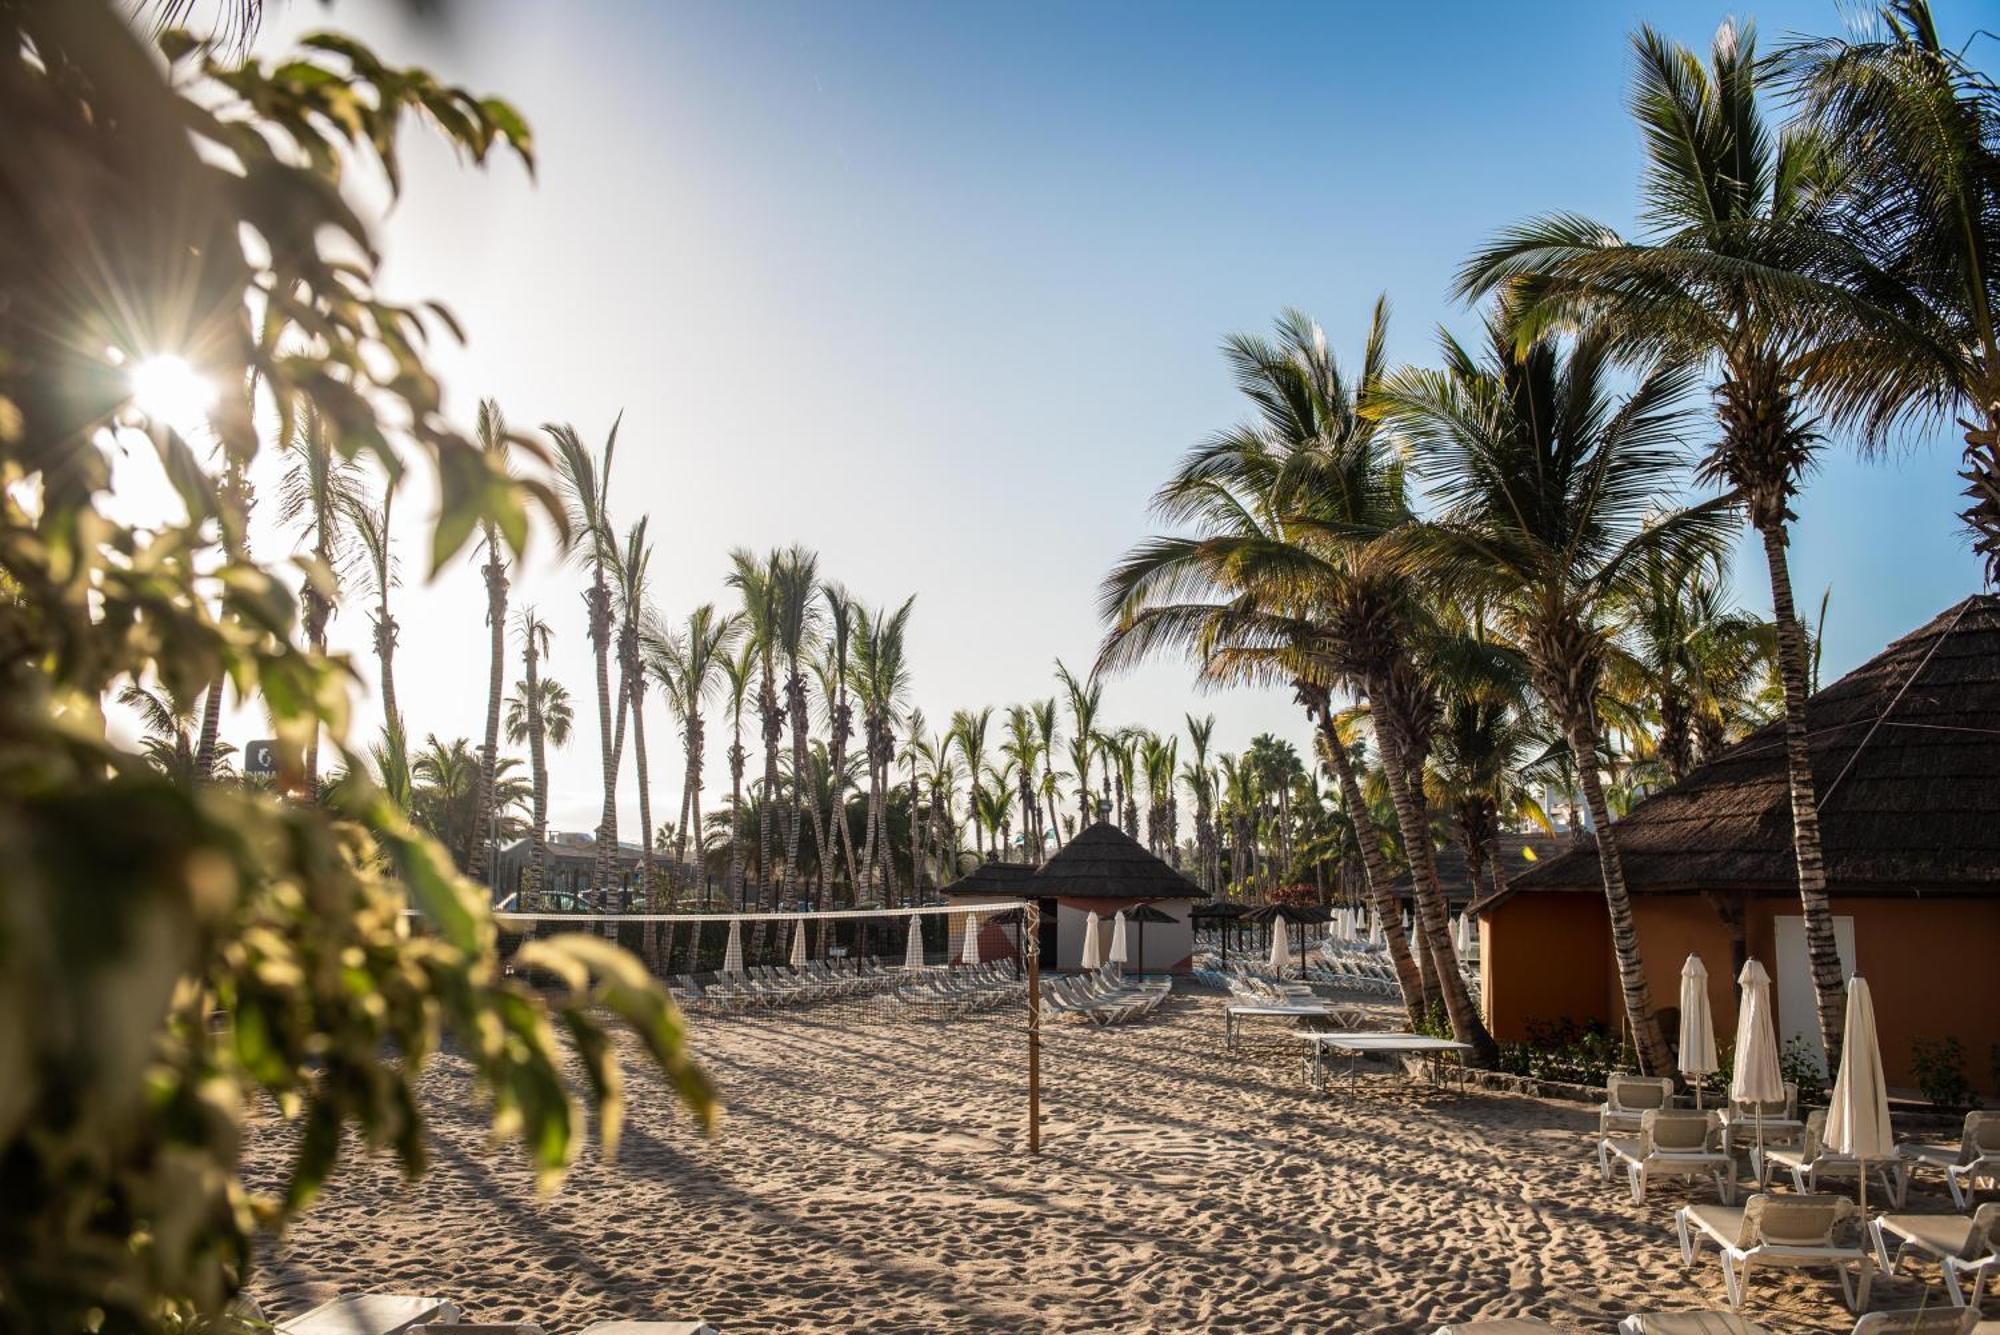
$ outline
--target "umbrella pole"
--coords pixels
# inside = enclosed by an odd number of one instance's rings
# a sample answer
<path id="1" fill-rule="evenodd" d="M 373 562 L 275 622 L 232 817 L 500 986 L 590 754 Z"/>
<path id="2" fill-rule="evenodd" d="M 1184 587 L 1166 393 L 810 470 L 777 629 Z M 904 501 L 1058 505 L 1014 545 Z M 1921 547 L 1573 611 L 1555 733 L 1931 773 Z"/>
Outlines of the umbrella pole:
<path id="1" fill-rule="evenodd" d="M 1029 1121 L 1028 1144 L 1030 1154 L 1039 1154 L 1040 1082 L 1040 995 L 1039 902 L 1031 899 L 1024 903 L 1022 946 L 1027 965 L 1027 1033 Z"/>

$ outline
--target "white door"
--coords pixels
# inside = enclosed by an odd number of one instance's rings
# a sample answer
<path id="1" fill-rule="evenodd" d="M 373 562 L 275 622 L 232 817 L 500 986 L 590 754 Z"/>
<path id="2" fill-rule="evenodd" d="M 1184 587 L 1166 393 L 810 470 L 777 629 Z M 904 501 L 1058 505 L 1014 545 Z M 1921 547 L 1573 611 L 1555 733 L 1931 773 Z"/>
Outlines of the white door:
<path id="1" fill-rule="evenodd" d="M 1778 1034 L 1781 1047 L 1790 1045 L 1794 1038 L 1802 1039 L 1825 1073 L 1817 1016 L 1817 1009 L 1802 915 L 1774 916 L 1777 969 L 1776 979 Z M 1832 920 L 1843 978 L 1851 977 L 1855 969 L 1853 918 L 1839 915 Z"/>

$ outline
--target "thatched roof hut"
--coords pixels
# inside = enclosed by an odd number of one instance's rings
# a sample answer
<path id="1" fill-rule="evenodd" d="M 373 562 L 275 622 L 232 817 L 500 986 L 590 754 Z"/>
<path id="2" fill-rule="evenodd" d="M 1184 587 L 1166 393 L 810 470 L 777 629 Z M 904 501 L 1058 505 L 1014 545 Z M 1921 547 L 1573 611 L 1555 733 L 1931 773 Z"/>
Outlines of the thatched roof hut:
<path id="1" fill-rule="evenodd" d="M 1086 914 L 1107 914 L 1151 903 L 1172 921 L 1156 925 L 1143 939 L 1144 959 L 1133 962 L 1138 970 L 1185 972 L 1191 965 L 1193 938 L 1189 912 L 1202 893 L 1192 881 L 1108 821 L 1098 821 L 1072 839 L 1038 869 L 990 863 L 942 889 L 943 897 L 954 902 L 992 903 L 1033 899 L 1040 904 L 1043 925 L 1042 954 L 1045 966 L 1068 968 L 1078 963 Z M 988 938 L 982 933 L 981 946 L 984 951 Z"/>
<path id="2" fill-rule="evenodd" d="M 2000 596 L 1981 595 L 1964 600 L 1809 699 L 1808 738 L 1837 944 L 1848 967 L 1870 979 L 1889 1079 L 1912 1085 L 1916 1040 L 1956 1038 L 1974 1058 L 1966 1075 L 1990 1094 L 1996 1075 L 1982 1057 L 2000 1048 L 2000 1015 L 1971 1003 L 2000 957 Z M 1640 946 L 1655 1001 L 1673 999 L 1684 957 L 1697 952 L 1708 966 L 1711 1003 L 1724 1033 L 1734 1020 L 1734 975 L 1745 958 L 1758 958 L 1774 978 L 1779 1037 L 1819 1049 L 1795 863 L 1782 722 L 1753 733 L 1672 787 L 1643 801 L 1613 826 L 1632 898 Z M 1497 1037 L 1519 1039 L 1536 1021 L 1600 1020 L 1615 1028 L 1621 1014 L 1594 840 L 1517 877 L 1506 891 L 1480 901 L 1486 1012 Z"/>
<path id="3" fill-rule="evenodd" d="M 1993 894 L 2000 885 L 2000 596 L 1981 595 L 1963 601 L 1815 695 L 1808 701 L 1808 736 L 1829 884 L 1846 891 L 1896 895 Z M 1643 801 L 1615 825 L 1627 880 L 1634 893 L 1693 892 L 1725 885 L 1732 890 L 1794 893 L 1797 887 L 1782 721 L 1756 731 L 1672 787 Z M 1516 890 L 1602 892 L 1594 840 L 1516 877 Z"/>

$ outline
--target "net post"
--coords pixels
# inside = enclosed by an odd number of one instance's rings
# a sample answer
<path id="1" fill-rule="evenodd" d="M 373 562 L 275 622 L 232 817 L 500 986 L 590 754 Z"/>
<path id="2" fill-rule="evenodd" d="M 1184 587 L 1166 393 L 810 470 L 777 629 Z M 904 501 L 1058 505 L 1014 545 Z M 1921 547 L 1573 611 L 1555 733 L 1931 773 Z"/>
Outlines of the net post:
<path id="1" fill-rule="evenodd" d="M 1040 1028 L 1041 1018 L 1039 928 L 1039 901 L 1029 899 L 1024 902 L 1022 924 L 1022 952 L 1027 968 L 1027 1044 L 1028 1066 L 1028 1149 L 1031 1154 L 1039 1154 L 1040 1094 Z"/>

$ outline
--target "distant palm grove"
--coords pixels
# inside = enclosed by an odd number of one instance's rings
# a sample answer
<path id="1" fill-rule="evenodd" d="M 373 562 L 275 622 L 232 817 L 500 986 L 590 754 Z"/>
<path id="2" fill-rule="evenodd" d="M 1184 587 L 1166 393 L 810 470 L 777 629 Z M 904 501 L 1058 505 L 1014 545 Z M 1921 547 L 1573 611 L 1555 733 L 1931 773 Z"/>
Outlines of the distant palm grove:
<path id="1" fill-rule="evenodd" d="M 1787 556 L 1794 501 L 1823 448 L 1878 449 L 1960 423 L 1969 533 L 1991 582 L 2000 566 L 2000 90 L 1938 33 L 1923 0 L 1896 0 L 1864 37 L 1801 40 L 1761 53 L 1752 27 L 1725 22 L 1704 54 L 1642 27 L 1633 37 L 1630 106 L 1646 151 L 1633 233 L 1561 210 L 1505 225 L 1456 271 L 1454 290 L 1482 313 L 1476 337 L 1441 335 L 1428 365 L 1388 364 L 1389 301 L 1377 301 L 1357 357 L 1342 359 L 1309 315 L 1286 310 L 1268 335 L 1234 334 L 1222 346 L 1246 412 L 1190 447 L 1156 493 L 1160 533 L 1136 543 L 1101 583 L 1105 636 L 1092 661 L 1058 661 L 1016 701 L 971 702 L 940 720 L 913 708 L 905 637 L 918 601 L 848 590 L 811 550 L 733 551 L 714 601 L 672 611 L 655 606 L 649 520 L 615 485 L 617 425 L 596 440 L 563 423 L 523 435 L 484 402 L 476 439 L 492 457 L 542 472 L 564 506 L 579 603 L 558 609 L 515 605 L 509 595 L 515 537 L 485 519 L 477 533 L 489 647 L 483 735 L 413 739 L 395 701 L 396 572 L 386 491 L 314 415 L 294 424 L 280 510 L 319 569 L 361 577 L 307 583 L 300 618 L 315 651 L 344 604 L 372 618 L 376 685 L 388 720 L 370 776 L 477 877 L 531 910 L 913 905 L 987 858 L 1036 862 L 1103 813 L 1216 896 L 1339 898 L 1376 909 L 1412 1016 L 1441 1013 L 1480 1054 L 1494 1051 L 1455 954 L 1435 853 L 1456 843 L 1479 891 L 1501 888 L 1506 838 L 1532 826 L 1595 839 L 1631 1034 L 1646 1069 L 1666 1070 L 1665 1045 L 1640 959 L 1613 821 L 1638 794 L 1673 782 L 1757 725 L 1783 721 L 1800 896 L 1828 1061 L 1837 1061 L 1845 993 L 1828 908 L 1804 710 L 1816 676 L 1816 628 L 1797 606 Z M 1106 716 L 1102 683 L 1123 668 L 1164 654 L 1191 662 L 1203 683 L 1280 689 L 1299 704 L 1303 745 L 1267 734 L 1227 753 L 1207 716 L 1129 721 Z M 586 893 L 550 896 L 549 753 L 580 745 L 601 759 L 602 799 Z M 198 779 L 223 773 L 218 681 L 196 698 L 131 686 L 157 766 Z M 1771 615 L 1731 604 L 1724 571 L 1746 527 L 1768 570 Z M 560 683 L 543 670 L 556 635 L 588 639 L 594 680 Z M 496 851 L 527 841 L 519 886 L 496 884 Z M 728 790 L 704 789 L 705 758 L 727 756 Z M 641 829 L 620 831 L 619 796 L 636 795 Z M 316 742 L 306 752 L 307 791 L 322 783 Z"/>

